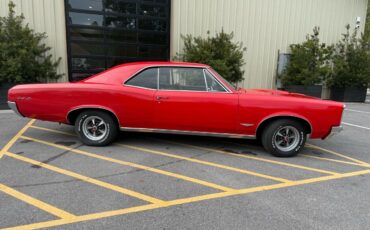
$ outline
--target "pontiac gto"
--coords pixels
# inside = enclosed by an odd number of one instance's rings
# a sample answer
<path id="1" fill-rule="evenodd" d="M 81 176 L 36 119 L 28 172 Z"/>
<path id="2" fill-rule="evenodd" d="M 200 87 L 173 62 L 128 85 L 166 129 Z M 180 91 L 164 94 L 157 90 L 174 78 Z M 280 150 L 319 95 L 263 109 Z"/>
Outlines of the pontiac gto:
<path id="1" fill-rule="evenodd" d="M 8 97 L 8 105 L 18 114 L 25 117 L 74 125 L 76 133 L 84 144 L 94 146 L 103 146 L 113 142 L 119 130 L 126 131 L 154 132 L 256 139 L 260 139 L 265 149 L 273 155 L 281 157 L 294 156 L 301 150 L 305 143 L 307 137 L 324 139 L 330 135 L 341 130 L 341 119 L 344 107 L 342 103 L 321 100 L 303 95 L 274 90 L 254 90 L 236 89 L 207 65 L 191 63 L 159 62 L 140 62 L 120 65 L 84 80 L 74 83 L 34 84 L 18 85 L 9 90 Z"/>

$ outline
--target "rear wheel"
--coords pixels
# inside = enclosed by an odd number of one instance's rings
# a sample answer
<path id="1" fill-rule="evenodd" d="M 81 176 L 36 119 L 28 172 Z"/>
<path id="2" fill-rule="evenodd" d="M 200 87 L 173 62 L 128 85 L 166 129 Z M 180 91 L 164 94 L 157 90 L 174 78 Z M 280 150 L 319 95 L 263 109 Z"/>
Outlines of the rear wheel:
<path id="1" fill-rule="evenodd" d="M 298 122 L 293 120 L 285 119 L 280 119 L 282 120 L 277 120 L 268 125 L 263 132 L 261 137 L 264 148 L 273 155 L 279 157 L 291 157 L 297 155 L 304 146 L 306 141 L 306 131 L 302 125 Z"/>
<path id="2" fill-rule="evenodd" d="M 75 130 L 81 141 L 85 144 L 91 146 L 103 146 L 107 145 L 113 141 L 116 137 L 118 133 L 118 127 L 114 119 L 109 114 L 102 111 L 88 110 L 89 111 L 84 111 L 79 114 L 76 120 L 75 125 Z"/>

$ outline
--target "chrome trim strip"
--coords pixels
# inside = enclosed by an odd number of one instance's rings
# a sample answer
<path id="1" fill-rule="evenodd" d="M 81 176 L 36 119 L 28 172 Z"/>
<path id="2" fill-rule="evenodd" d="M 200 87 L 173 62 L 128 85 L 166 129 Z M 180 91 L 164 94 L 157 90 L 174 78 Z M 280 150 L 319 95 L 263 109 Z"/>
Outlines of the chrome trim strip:
<path id="1" fill-rule="evenodd" d="M 140 132 L 155 133 L 175 134 L 188 135 L 207 136 L 222 137 L 233 138 L 252 139 L 256 139 L 256 135 L 245 135 L 239 134 L 221 133 L 210 132 L 190 131 L 176 130 L 160 129 L 142 128 L 122 127 L 119 130 L 124 131 Z"/>
<path id="2" fill-rule="evenodd" d="M 119 124 L 120 124 L 120 121 L 116 113 L 111 110 L 111 109 L 101 106 L 97 106 L 91 105 L 85 106 L 81 105 L 83 106 L 79 106 L 72 109 L 68 111 L 66 116 L 66 120 L 68 124 L 74 125 L 75 124 L 71 124 L 68 118 L 69 114 L 74 111 L 81 109 L 95 109 L 104 110 L 112 113 L 116 118 Z"/>
<path id="3" fill-rule="evenodd" d="M 205 82 L 206 90 L 207 91 L 209 91 L 208 84 L 207 83 L 205 69 L 203 69 L 203 77 Z"/>
<path id="4" fill-rule="evenodd" d="M 19 111 L 17 107 L 16 102 L 7 101 L 9 102 L 7 102 L 9 107 L 9 108 L 13 110 L 16 114 L 22 117 L 24 117 Z"/>
<path id="5" fill-rule="evenodd" d="M 253 126 L 254 124 L 245 123 L 241 123 L 242 126 L 249 127 Z"/>
<path id="6" fill-rule="evenodd" d="M 261 121 L 258 123 L 256 131 L 257 130 L 259 129 L 261 124 L 263 123 L 267 120 L 273 118 L 285 117 L 289 117 L 301 119 L 305 121 L 309 124 L 311 131 L 310 135 L 311 134 L 313 133 L 313 127 L 312 125 L 306 118 L 293 115 L 288 115 L 278 114 L 280 115 L 275 115 L 266 117 Z"/>
<path id="7" fill-rule="evenodd" d="M 163 64 L 164 65 L 159 64 L 157 65 L 149 65 L 142 68 L 137 71 L 131 75 L 128 79 L 124 80 L 123 85 L 126 85 L 127 81 L 128 81 L 134 77 L 141 72 L 147 69 L 152 68 L 185 68 L 200 68 L 205 69 L 203 68 L 207 68 L 210 66 L 195 66 L 191 65 L 187 66 L 183 66 L 180 64 L 173 65 Z"/>
<path id="8" fill-rule="evenodd" d="M 167 91 L 186 92 L 201 92 L 220 93 L 234 93 L 230 89 L 223 84 L 219 79 L 208 70 L 208 67 L 192 66 L 185 66 L 177 65 L 171 66 L 166 65 L 160 66 L 162 65 L 152 65 L 143 68 L 136 72 L 126 80 L 124 81 L 122 85 L 124 86 L 138 88 L 150 90 L 163 91 Z M 196 68 L 203 69 L 203 74 L 205 70 L 206 71 L 224 88 L 226 92 L 218 92 L 208 91 L 208 87 L 206 91 L 186 90 L 176 90 L 160 89 L 159 86 L 159 74 L 160 68 Z M 143 71 L 148 69 L 150 68 L 157 68 L 157 89 L 154 89 L 143 87 L 131 85 L 128 85 L 127 82 Z"/>

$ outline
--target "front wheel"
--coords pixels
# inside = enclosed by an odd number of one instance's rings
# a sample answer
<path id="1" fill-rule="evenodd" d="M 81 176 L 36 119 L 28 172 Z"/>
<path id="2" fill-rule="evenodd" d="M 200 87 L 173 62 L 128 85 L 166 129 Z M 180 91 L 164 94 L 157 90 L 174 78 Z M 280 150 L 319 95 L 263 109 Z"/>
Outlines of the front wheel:
<path id="1" fill-rule="evenodd" d="M 302 125 L 297 121 L 285 119 L 281 119 L 273 122 L 266 127 L 262 134 L 262 143 L 265 149 L 273 155 L 279 157 L 291 157 L 297 155 L 304 146 L 306 141 L 306 131 Z"/>
<path id="2" fill-rule="evenodd" d="M 113 141 L 116 137 L 118 133 L 118 127 L 115 121 L 112 116 L 107 113 L 102 111 L 89 110 L 84 112 L 80 113 L 76 120 L 75 125 L 75 130 L 81 141 L 85 144 L 91 146 L 103 146 L 107 145 Z"/>

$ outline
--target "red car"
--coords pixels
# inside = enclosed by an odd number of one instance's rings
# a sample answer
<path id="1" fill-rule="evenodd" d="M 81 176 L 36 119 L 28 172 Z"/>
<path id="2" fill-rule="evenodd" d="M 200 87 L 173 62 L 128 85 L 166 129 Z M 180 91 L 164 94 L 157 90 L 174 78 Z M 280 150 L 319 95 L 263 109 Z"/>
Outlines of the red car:
<path id="1" fill-rule="evenodd" d="M 154 132 L 228 137 L 254 139 L 260 139 L 266 150 L 276 156 L 284 157 L 296 155 L 303 147 L 307 137 L 325 139 L 329 134 L 341 131 L 341 119 L 344 107 L 342 103 L 321 100 L 303 95 L 273 90 L 254 90 L 236 89 L 207 65 L 191 63 L 159 62 L 141 62 L 120 65 L 79 82 L 73 83 L 38 84 L 18 85 L 9 90 L 8 97 L 10 107 L 21 116 L 42 120 L 51 121 L 74 125 L 76 132 L 84 144 L 95 146 L 103 146 L 113 142 L 119 130 L 126 131 Z"/>

